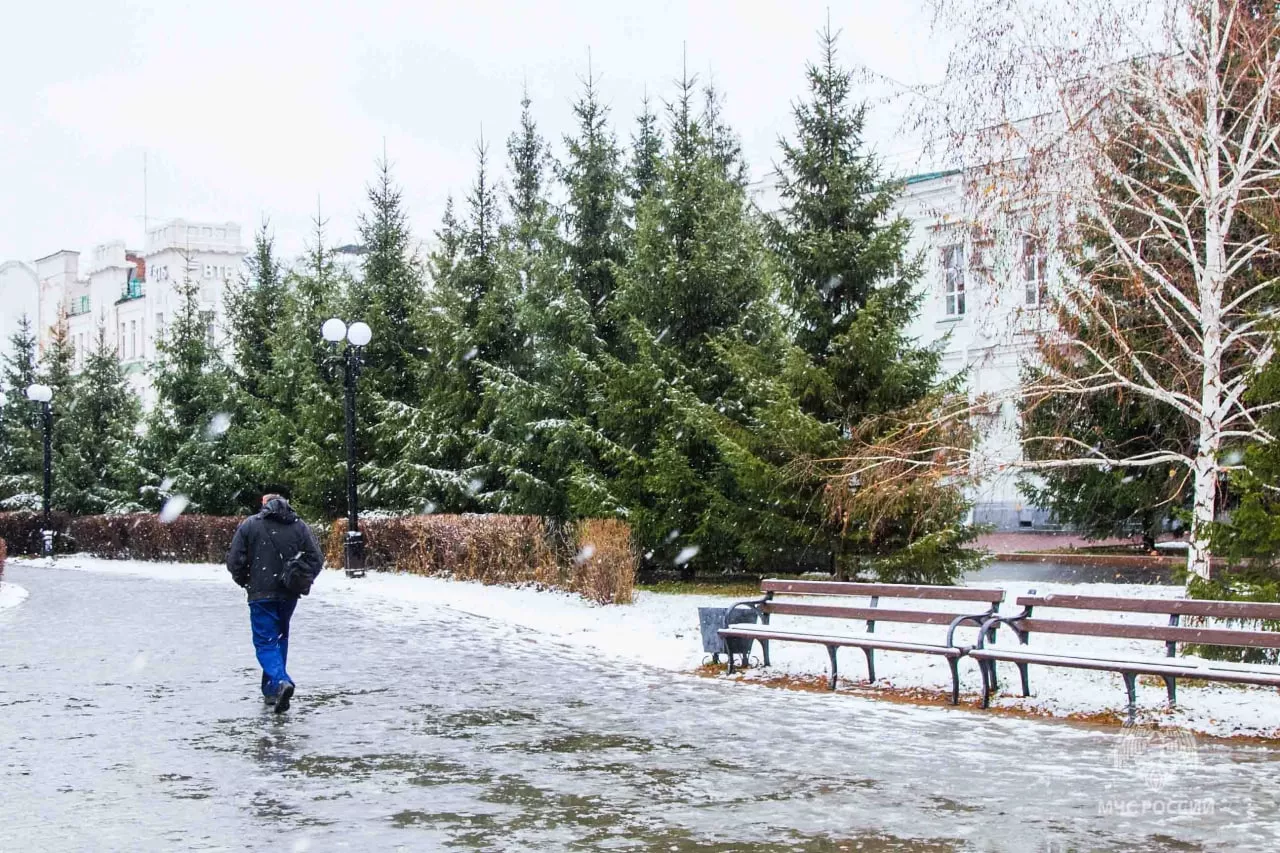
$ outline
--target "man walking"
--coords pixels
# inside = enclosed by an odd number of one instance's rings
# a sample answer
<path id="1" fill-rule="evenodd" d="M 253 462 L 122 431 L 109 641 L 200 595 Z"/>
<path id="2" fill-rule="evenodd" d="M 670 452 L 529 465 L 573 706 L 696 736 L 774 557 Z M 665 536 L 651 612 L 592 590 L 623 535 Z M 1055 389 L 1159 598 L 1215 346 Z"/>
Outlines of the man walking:
<path id="1" fill-rule="evenodd" d="M 264 699 L 278 714 L 288 710 L 296 685 L 286 671 L 290 620 L 300 596 L 285 584 L 284 577 L 287 564 L 296 560 L 312 580 L 318 575 L 323 565 L 323 557 L 312 532 L 278 492 L 263 495 L 261 512 L 243 521 L 235 533 L 227 558 L 227 567 L 234 581 L 247 592 L 253 641 L 262 672 L 261 685 Z"/>

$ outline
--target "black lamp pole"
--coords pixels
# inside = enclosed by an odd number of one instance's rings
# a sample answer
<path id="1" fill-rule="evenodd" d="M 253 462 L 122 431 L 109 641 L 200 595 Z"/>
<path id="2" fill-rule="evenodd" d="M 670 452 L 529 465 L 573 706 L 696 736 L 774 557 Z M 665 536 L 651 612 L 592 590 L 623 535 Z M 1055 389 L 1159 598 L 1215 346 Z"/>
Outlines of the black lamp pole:
<path id="1" fill-rule="evenodd" d="M 347 457 L 347 494 L 348 524 L 344 547 L 344 567 L 348 577 L 363 577 L 365 573 L 365 552 L 363 536 L 359 528 L 358 514 L 356 426 L 356 384 L 362 363 L 361 350 L 372 339 L 372 331 L 366 323 L 356 322 L 349 326 L 341 319 L 331 318 L 322 325 L 322 336 L 334 349 L 334 360 L 341 359 L 344 367 L 345 440 Z M 345 340 L 347 344 L 339 356 L 337 348 Z"/>
<path id="2" fill-rule="evenodd" d="M 45 557 L 51 558 L 53 554 L 53 543 L 54 533 L 51 523 L 52 466 L 52 434 L 53 418 L 51 404 L 54 389 L 41 383 L 36 383 L 27 387 L 25 392 L 28 399 L 41 406 L 43 441 L 43 521 L 42 529 L 43 553 Z"/>
<path id="3" fill-rule="evenodd" d="M 51 525 L 52 458 L 52 445 L 51 441 L 53 417 L 50 401 L 42 401 L 43 439 L 43 551 L 45 557 L 53 557 L 53 538 L 54 532 Z"/>
<path id="4" fill-rule="evenodd" d="M 345 433 L 347 457 L 347 488 L 348 526 L 344 546 L 345 570 L 348 577 L 362 577 L 365 573 L 365 560 L 363 536 L 359 529 L 358 516 L 356 429 L 355 395 L 357 378 L 362 363 L 358 347 L 348 343 L 343 356 L 345 371 Z"/>

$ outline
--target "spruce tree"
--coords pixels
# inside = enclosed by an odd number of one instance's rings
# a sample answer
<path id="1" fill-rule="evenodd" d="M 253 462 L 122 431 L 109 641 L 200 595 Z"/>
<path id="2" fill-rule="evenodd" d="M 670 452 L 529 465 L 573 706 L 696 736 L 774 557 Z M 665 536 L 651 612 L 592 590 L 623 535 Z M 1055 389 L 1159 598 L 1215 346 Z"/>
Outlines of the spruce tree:
<path id="1" fill-rule="evenodd" d="M 616 332 L 610 318 L 610 304 L 617 290 L 619 273 L 626 263 L 626 255 L 623 198 L 625 179 L 621 164 L 621 153 L 608 122 L 608 108 L 600 100 L 595 78 L 589 73 L 582 92 L 572 108 L 578 125 L 576 134 L 566 138 L 566 159 L 559 171 L 567 196 L 563 214 L 566 259 L 572 283 L 592 310 L 602 338 L 609 347 L 615 342 Z"/>
<path id="2" fill-rule="evenodd" d="M 634 217 L 635 208 L 644 196 L 651 191 L 658 181 L 662 154 L 662 135 L 658 116 L 652 111 L 647 92 L 642 103 L 642 111 L 637 120 L 636 132 L 632 137 L 632 155 L 628 178 L 627 192 L 632 204 L 632 216 Z"/>
<path id="3" fill-rule="evenodd" d="M 232 356 L 232 367 L 237 388 L 250 398 L 259 399 L 263 397 L 262 383 L 272 369 L 272 353 L 270 348 L 274 333 L 281 321 L 285 305 L 284 271 L 275 254 L 274 238 L 265 220 L 255 235 L 254 250 L 247 260 L 245 269 L 238 279 L 229 285 L 226 296 L 226 316 Z"/>
<path id="4" fill-rule="evenodd" d="M 36 405 L 27 400 L 25 389 L 36 381 L 37 342 L 29 317 L 23 315 L 14 334 L 10 337 L 4 357 L 0 388 L 4 395 L 4 402 L 0 409 L 0 510 L 35 510 L 41 505 L 43 443 Z"/>
<path id="5" fill-rule="evenodd" d="M 735 154 L 724 143 L 732 135 L 722 126 L 711 136 L 718 115 L 696 110 L 696 81 L 686 76 L 668 112 L 668 151 L 661 165 L 658 181 L 637 207 L 635 251 L 617 305 L 627 341 L 607 363 L 608 380 L 601 416 L 603 430 L 617 450 L 615 487 L 651 565 L 679 567 L 687 575 L 699 567 L 762 568 L 798 557 L 822 519 L 806 509 L 814 496 L 812 484 L 795 484 L 787 469 L 800 453 L 815 452 L 832 434 L 800 411 L 790 383 L 799 353 L 790 346 L 773 302 L 774 292 L 758 226 L 751 216 Z"/>
<path id="6" fill-rule="evenodd" d="M 373 330 L 372 341 L 366 349 L 366 368 L 362 383 L 362 394 L 368 399 L 378 398 L 414 404 L 420 401 L 422 390 L 414 380 L 413 364 L 423 355 L 425 343 L 422 335 L 420 311 L 424 294 L 423 278 L 402 200 L 402 191 L 394 182 L 389 161 L 384 157 L 377 162 L 377 174 L 366 192 L 368 207 L 359 217 L 359 234 L 365 253 L 360 277 L 351 288 L 346 321 L 364 320 Z"/>
<path id="7" fill-rule="evenodd" d="M 104 325 L 99 324 L 93 346 L 76 380 L 76 392 L 57 424 L 58 431 L 72 450 L 58 467 L 55 488 L 58 507 L 77 515 L 141 511 L 139 491 L 142 480 L 138 450 L 137 430 L 141 417 L 140 401 L 128 386 L 116 350 L 109 343 Z"/>
<path id="8" fill-rule="evenodd" d="M 592 423 L 593 399 L 600 384 L 598 363 L 587 355 L 598 348 L 593 310 L 565 272 L 564 247 L 557 234 L 558 222 L 546 200 L 547 160 L 532 155 L 545 149 L 525 102 L 520 131 L 508 143 L 511 183 L 520 190 L 509 197 L 513 220 L 502 258 L 521 283 L 514 308 L 516 326 L 523 338 L 524 358 L 506 364 L 482 363 L 485 424 L 478 437 L 481 450 L 500 482 L 492 504 L 501 511 L 542 515 L 564 521 L 603 501 L 612 515 L 617 501 L 599 497 L 604 487 L 597 472 L 596 449 L 601 440 Z"/>
<path id="9" fill-rule="evenodd" d="M 422 390 L 423 402 L 417 404 L 392 400 L 381 401 L 375 433 L 375 453 L 363 470 L 371 491 L 388 507 L 417 511 L 462 511 L 476 507 L 475 496 L 483 486 L 483 472 L 476 464 L 476 439 L 470 428 L 470 418 L 478 406 L 473 390 L 471 364 L 478 352 L 467 318 L 475 313 L 468 295 L 468 251 L 479 242 L 470 236 L 468 225 L 456 216 L 453 198 L 447 200 L 435 251 L 426 259 L 430 282 L 422 320 L 424 355 L 412 367 L 414 381 Z"/>
<path id="10" fill-rule="evenodd" d="M 251 487 L 284 486 L 290 489 L 294 504 L 304 513 L 326 517 L 341 516 L 345 507 L 345 448 L 342 440 L 344 424 L 341 370 L 319 332 L 325 319 L 342 313 L 346 279 L 334 262 L 325 231 L 325 220 L 316 215 L 312 239 L 296 268 L 284 276 L 281 315 L 268 340 L 272 367 L 260 381 L 266 401 L 245 431 L 237 432 L 237 464 Z"/>
<path id="11" fill-rule="evenodd" d="M 900 188 L 888 180 L 862 140 L 866 108 L 851 101 L 851 73 L 836 62 L 836 35 L 828 28 L 821 33 L 821 59 L 808 67 L 809 98 L 794 106 L 795 139 L 783 141 L 778 186 L 782 209 L 769 219 L 768 238 L 782 268 L 785 301 L 795 320 L 796 340 L 819 368 L 804 396 L 805 410 L 827 421 L 849 426 L 867 415 L 898 409 L 922 397 L 937 373 L 938 353 L 914 346 L 903 331 L 918 309 L 919 260 L 909 255 L 910 224 L 902 217 L 891 215 Z"/>
<path id="12" fill-rule="evenodd" d="M 231 514 L 239 508 L 243 486 L 232 465 L 230 444 L 225 440 L 232 412 L 232 396 L 228 372 L 209 334 L 214 315 L 200 306 L 198 283 L 186 278 L 175 287 L 179 305 L 159 345 L 154 381 L 157 400 L 146 420 L 146 434 L 143 449 L 147 480 L 142 493 L 156 509 L 171 496 L 183 496 L 194 510 L 212 514 Z"/>
<path id="13" fill-rule="evenodd" d="M 767 220 L 767 236 L 781 270 L 783 298 L 793 324 L 795 341 L 811 364 L 797 374 L 798 394 L 804 410 L 830 428 L 848 434 L 866 418 L 912 405 L 934 389 L 939 363 L 938 350 L 919 346 L 905 333 L 919 306 L 920 259 L 908 254 L 910 223 L 891 213 L 901 187 L 886 179 L 879 164 L 862 142 L 866 108 L 851 101 L 851 73 L 837 62 L 836 35 L 828 27 L 821 33 L 819 62 L 808 65 L 809 97 L 794 106 L 795 138 L 783 141 L 778 183 L 782 209 Z M 846 518 L 839 536 L 827 539 L 833 567 L 840 576 L 874 566 L 884 580 L 948 582 L 973 559 L 962 547 L 975 532 L 963 524 L 966 501 L 953 490 L 929 498 L 932 508 L 907 500 L 892 518 Z"/>

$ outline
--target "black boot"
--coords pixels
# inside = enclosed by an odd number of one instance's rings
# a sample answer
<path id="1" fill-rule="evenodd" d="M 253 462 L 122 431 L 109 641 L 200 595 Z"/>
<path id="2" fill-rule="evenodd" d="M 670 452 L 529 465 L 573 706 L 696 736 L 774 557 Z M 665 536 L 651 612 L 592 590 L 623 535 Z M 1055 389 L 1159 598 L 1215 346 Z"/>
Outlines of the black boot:
<path id="1" fill-rule="evenodd" d="M 288 710 L 290 706 L 290 702 L 295 690 L 295 686 L 292 682 L 286 681 L 282 683 L 274 703 L 274 711 L 278 714 Z"/>

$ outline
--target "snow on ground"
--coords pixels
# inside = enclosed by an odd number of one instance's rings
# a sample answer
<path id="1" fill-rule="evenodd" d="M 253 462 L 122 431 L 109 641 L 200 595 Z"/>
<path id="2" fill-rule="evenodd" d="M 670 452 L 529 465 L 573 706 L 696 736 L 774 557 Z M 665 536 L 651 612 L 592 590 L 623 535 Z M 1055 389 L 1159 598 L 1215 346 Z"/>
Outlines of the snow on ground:
<path id="1" fill-rule="evenodd" d="M 696 610 L 701 606 L 728 606 L 738 598 L 638 592 L 633 606 L 599 606 L 567 593 L 509 588 L 406 575 L 372 574 L 352 580 L 334 570 L 321 576 L 313 592 L 313 600 L 358 606 L 376 618 L 429 620 L 434 609 L 443 607 L 530 631 L 585 652 L 680 672 L 690 672 L 709 659 L 702 651 Z M 1280 738 L 1280 697 L 1274 689 L 1228 685 L 1178 685 L 1179 707 L 1168 711 L 1162 682 L 1140 678 L 1138 690 L 1139 722 L 1179 727 L 1214 736 L 1248 735 Z M 1002 694 L 995 701 L 996 706 L 1061 717 L 1122 711 L 1127 701 L 1122 680 L 1117 674 L 1032 666 L 1030 676 L 1032 697 L 1021 698 L 1016 667 L 1000 665 Z M 947 694 L 951 676 L 944 660 L 936 656 L 876 652 L 877 686 Z M 222 566 L 111 561 L 82 557 L 64 557 L 57 560 L 57 568 L 144 576 L 153 578 L 227 584 L 229 580 Z M 1032 650 L 1105 657 L 1163 657 L 1164 645 L 1159 642 L 1032 634 Z M 1003 613 L 1016 613 L 1015 597 L 1032 592 L 1148 597 L 1178 597 L 1182 587 L 1110 584 L 1029 583 L 1012 581 L 987 584 L 1007 589 Z M 822 676 L 829 660 L 823 646 L 777 642 L 771 644 L 771 669 L 755 668 L 742 677 L 749 681 L 780 676 Z M 880 622 L 875 628 L 878 635 L 941 643 L 947 627 Z M 863 625 L 779 615 L 773 625 L 793 629 L 813 628 L 825 633 L 859 632 Z M 843 649 L 840 653 L 842 688 L 865 685 L 865 660 L 860 649 Z M 962 703 L 973 704 L 981 685 L 976 662 L 961 660 Z M 1089 613 L 1087 618 L 1139 624 L 1168 624 L 1160 615 Z M 896 609 L 952 609 L 948 602 L 891 602 Z M 1017 644 L 1012 632 L 1001 630 L 997 646 Z M 1052 618 L 1071 618 L 1079 614 L 1064 610 L 1045 613 Z M 40 566 L 44 561 L 20 560 L 19 565 Z M 961 642 L 971 642 L 975 631 L 969 629 Z"/>
<path id="2" fill-rule="evenodd" d="M 11 583 L 6 583 L 0 582 L 0 611 L 16 606 L 28 597 L 28 591 L 24 588 Z"/>

